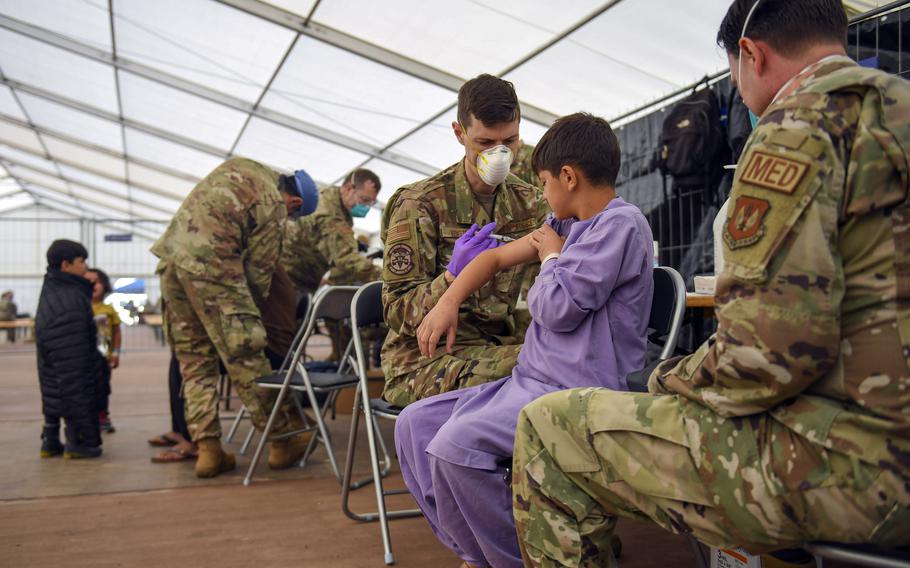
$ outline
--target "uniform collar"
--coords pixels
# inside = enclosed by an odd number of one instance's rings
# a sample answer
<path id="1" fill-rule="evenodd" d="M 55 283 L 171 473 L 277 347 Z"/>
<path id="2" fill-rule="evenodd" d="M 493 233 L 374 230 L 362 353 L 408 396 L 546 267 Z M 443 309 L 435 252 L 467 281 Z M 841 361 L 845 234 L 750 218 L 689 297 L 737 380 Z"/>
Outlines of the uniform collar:
<path id="1" fill-rule="evenodd" d="M 798 91 L 809 79 L 819 75 L 825 75 L 837 69 L 848 66 L 857 64 L 848 57 L 843 55 L 830 55 L 808 65 L 801 71 L 789 79 L 779 90 L 773 99 L 769 107 L 774 105 L 779 99 L 784 98 L 784 93 L 788 92 L 787 96 L 791 95 Z"/>
<path id="2" fill-rule="evenodd" d="M 471 225 L 474 221 L 475 199 L 474 194 L 467 179 L 464 161 L 462 158 L 455 167 L 454 179 L 456 198 L 456 221 L 460 224 Z M 495 190 L 494 195 L 501 195 L 504 191 L 506 182 L 502 182 Z M 499 204 L 500 199 L 497 199 L 497 207 Z M 496 212 L 494 207 L 494 217 Z"/>
<path id="3" fill-rule="evenodd" d="M 323 212 L 333 215 L 331 216 L 339 215 L 343 216 L 350 224 L 353 224 L 353 219 L 350 213 L 344 205 L 341 198 L 340 187 L 336 186 L 329 186 L 322 190 L 322 194 L 320 197 L 320 202 L 318 208 L 319 212 Z"/>

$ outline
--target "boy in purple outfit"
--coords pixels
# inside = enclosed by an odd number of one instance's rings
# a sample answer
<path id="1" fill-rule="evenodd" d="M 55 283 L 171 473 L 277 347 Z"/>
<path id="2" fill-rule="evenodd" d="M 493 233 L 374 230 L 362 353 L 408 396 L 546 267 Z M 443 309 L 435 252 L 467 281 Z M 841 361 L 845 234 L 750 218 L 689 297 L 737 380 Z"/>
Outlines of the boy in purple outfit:
<path id="1" fill-rule="evenodd" d="M 522 407 L 544 394 L 568 388 L 598 386 L 626 391 L 625 375 L 644 366 L 647 327 L 653 291 L 651 231 L 641 211 L 616 196 L 614 186 L 620 163 L 619 144 L 607 121 L 580 112 L 557 120 L 542 138 L 531 159 L 544 187 L 544 196 L 554 213 L 544 226 L 521 239 L 478 255 L 459 275 L 418 328 L 417 337 L 422 355 L 431 357 L 444 334 L 447 349 L 452 349 L 461 303 L 499 271 L 523 263 L 542 261 L 541 272 L 528 294 L 528 305 L 533 319 L 512 375 L 495 382 L 435 396 L 407 406 L 397 420 L 395 438 L 404 480 L 438 538 L 469 566 L 522 567 L 512 514 L 511 489 L 503 479 L 505 469 L 500 463 L 510 463 L 517 417 Z"/>

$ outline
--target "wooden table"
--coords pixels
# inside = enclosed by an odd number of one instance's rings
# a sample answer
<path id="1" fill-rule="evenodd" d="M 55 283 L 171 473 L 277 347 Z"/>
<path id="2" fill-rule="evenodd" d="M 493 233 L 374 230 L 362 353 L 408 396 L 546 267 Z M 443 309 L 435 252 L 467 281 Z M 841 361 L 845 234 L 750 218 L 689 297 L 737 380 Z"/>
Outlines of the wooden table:
<path id="1" fill-rule="evenodd" d="M 7 329 L 17 330 L 21 329 L 25 330 L 22 334 L 27 341 L 32 335 L 34 327 L 34 320 L 30 318 L 20 318 L 12 321 L 0 321 L 0 330 Z"/>
<path id="2" fill-rule="evenodd" d="M 686 308 L 690 310 L 689 319 L 692 325 L 692 329 L 695 341 L 693 343 L 693 349 L 697 347 L 697 344 L 706 339 L 706 320 L 714 316 L 715 299 L 714 295 L 704 294 L 687 293 L 686 298 Z"/>
<path id="3" fill-rule="evenodd" d="M 141 320 L 144 324 L 152 326 L 161 326 L 163 321 L 162 314 L 141 314 Z"/>
<path id="4" fill-rule="evenodd" d="M 715 307 L 715 299 L 714 295 L 704 294 L 687 293 L 686 298 L 686 307 L 689 308 L 712 309 Z"/>

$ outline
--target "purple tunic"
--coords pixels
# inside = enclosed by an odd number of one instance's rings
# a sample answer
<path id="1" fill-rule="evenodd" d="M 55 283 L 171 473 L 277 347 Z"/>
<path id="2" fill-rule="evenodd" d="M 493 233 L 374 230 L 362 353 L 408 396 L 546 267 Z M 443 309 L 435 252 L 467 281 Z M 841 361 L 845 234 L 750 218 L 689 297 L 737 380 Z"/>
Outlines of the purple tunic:
<path id="1" fill-rule="evenodd" d="M 431 397 L 406 407 L 396 423 L 396 443 L 404 479 L 439 539 L 466 561 L 474 565 L 522 566 L 512 519 L 510 489 L 501 479 L 502 462 L 511 460 L 516 423 L 521 408 L 544 394 L 574 387 L 603 387 L 626 391 L 625 375 L 645 366 L 646 332 L 653 291 L 651 230 L 640 210 L 617 197 L 602 211 L 588 220 L 547 221 L 561 236 L 568 236 L 560 257 L 545 264 L 528 295 L 528 305 L 533 319 L 512 375 L 495 382 Z"/>

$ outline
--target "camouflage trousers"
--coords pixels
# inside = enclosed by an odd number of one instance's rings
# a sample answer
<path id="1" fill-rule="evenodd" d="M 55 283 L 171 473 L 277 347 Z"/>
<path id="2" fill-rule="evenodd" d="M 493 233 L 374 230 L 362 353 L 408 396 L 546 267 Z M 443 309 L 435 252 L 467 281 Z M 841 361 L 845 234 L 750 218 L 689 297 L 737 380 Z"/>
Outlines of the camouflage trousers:
<path id="1" fill-rule="evenodd" d="M 507 345 L 473 346 L 460 348 L 456 347 L 452 355 L 444 354 L 428 364 L 405 374 L 391 375 L 387 361 L 382 362 L 386 380 L 383 397 L 392 404 L 402 407 L 427 397 L 442 393 L 491 382 L 510 375 L 516 363 L 521 344 Z"/>
<path id="2" fill-rule="evenodd" d="M 526 406 L 519 417 L 514 450 L 513 509 L 525 566 L 566 567 L 616 566 L 609 547 L 617 516 L 650 521 L 673 533 L 689 533 L 702 542 L 720 547 L 739 545 L 754 553 L 799 546 L 808 541 L 864 542 L 892 546 L 910 542 L 910 482 L 891 471 L 866 464 L 805 440 L 765 414 L 739 419 L 725 419 L 679 397 L 609 391 L 605 389 L 576 389 L 549 394 Z"/>
<path id="3" fill-rule="evenodd" d="M 263 352 L 266 345 L 266 333 L 254 302 L 247 289 L 209 280 L 198 279 L 195 275 L 173 266 L 167 266 L 160 274 L 165 334 L 178 360 L 183 378 L 186 423 L 193 440 L 222 436 L 218 408 L 219 359 L 223 363 L 241 400 L 250 414 L 253 425 L 262 431 L 274 405 L 277 391 L 262 389 L 255 384 L 255 378 L 271 373 L 271 367 Z M 273 424 L 272 432 L 277 435 L 302 427 L 302 420 L 288 397 Z"/>

